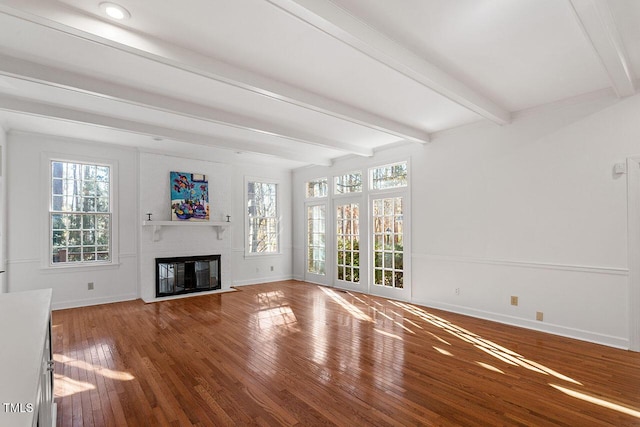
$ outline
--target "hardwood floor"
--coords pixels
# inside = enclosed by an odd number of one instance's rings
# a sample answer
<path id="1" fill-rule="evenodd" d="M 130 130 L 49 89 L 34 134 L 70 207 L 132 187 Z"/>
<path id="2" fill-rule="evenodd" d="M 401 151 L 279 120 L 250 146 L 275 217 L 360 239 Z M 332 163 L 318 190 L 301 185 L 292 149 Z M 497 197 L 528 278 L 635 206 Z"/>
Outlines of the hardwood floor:
<path id="1" fill-rule="evenodd" d="M 432 425 L 494 426 L 505 425 L 627 426 L 640 424 L 640 354 L 554 336 L 389 300 L 292 281 L 242 287 L 238 292 L 195 297 L 150 304 L 134 301 L 53 312 L 53 334 L 59 426 L 104 426 L 339 425 L 343 426 Z"/>

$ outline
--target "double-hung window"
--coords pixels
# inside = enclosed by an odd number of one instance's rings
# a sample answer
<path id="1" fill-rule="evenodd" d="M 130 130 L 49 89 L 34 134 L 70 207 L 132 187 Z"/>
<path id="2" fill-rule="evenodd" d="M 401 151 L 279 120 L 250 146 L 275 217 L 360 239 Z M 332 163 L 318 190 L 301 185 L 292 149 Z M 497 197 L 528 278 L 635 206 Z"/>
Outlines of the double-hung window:
<path id="1" fill-rule="evenodd" d="M 246 252 L 249 254 L 272 254 L 279 253 L 279 227 L 278 204 L 278 183 L 270 182 L 247 180 L 247 214 L 248 218 L 247 225 L 247 248 Z"/>
<path id="2" fill-rule="evenodd" d="M 50 162 L 51 178 L 50 210 L 49 215 L 50 233 L 50 265 L 76 265 L 112 262 L 112 209 L 111 193 L 112 171 L 110 166 L 92 163 L 72 162 L 54 160 Z"/>

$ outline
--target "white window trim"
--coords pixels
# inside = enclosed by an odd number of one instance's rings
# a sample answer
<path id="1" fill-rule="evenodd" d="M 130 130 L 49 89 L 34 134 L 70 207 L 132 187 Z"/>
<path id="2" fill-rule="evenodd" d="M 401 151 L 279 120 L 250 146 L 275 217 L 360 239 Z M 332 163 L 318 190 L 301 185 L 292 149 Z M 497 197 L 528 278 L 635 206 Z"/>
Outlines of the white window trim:
<path id="1" fill-rule="evenodd" d="M 244 181 L 243 194 L 244 206 L 243 204 L 244 216 L 244 254 L 246 258 L 261 257 L 278 256 L 282 255 L 281 227 L 282 219 L 281 211 L 282 185 L 280 181 L 275 179 L 250 176 L 245 176 Z M 248 241 L 249 233 L 249 215 L 247 207 L 248 205 L 248 182 L 256 182 L 274 184 L 277 186 L 276 202 L 277 232 L 277 240 L 278 252 L 250 252 Z"/>
<path id="2" fill-rule="evenodd" d="M 112 268 L 119 265 L 119 255 L 118 188 L 118 161 L 113 159 L 98 158 L 80 155 L 59 153 L 45 153 L 41 154 L 40 168 L 47 171 L 41 174 L 41 210 L 46 211 L 41 226 L 41 269 L 53 271 L 80 269 L 97 269 Z M 78 263 L 52 263 L 51 244 L 51 225 L 50 221 L 51 203 L 51 189 L 52 177 L 51 164 L 54 161 L 95 164 L 110 167 L 111 174 L 110 181 L 110 202 L 111 222 L 110 226 L 111 240 L 111 261 L 82 262 Z"/>

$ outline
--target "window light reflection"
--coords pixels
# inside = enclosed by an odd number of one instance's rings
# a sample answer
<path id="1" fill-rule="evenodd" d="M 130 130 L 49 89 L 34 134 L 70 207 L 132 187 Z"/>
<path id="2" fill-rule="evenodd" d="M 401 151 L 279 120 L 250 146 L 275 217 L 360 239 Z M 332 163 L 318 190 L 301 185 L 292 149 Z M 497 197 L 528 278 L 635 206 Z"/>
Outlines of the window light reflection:
<path id="1" fill-rule="evenodd" d="M 599 397 L 580 392 L 573 390 L 557 385 L 549 383 L 550 386 L 572 397 L 580 399 L 587 402 L 620 412 L 640 419 L 640 411 L 620 404 L 608 401 Z"/>
<path id="2" fill-rule="evenodd" d="M 444 355 L 451 356 L 453 356 L 453 354 L 447 350 L 434 346 L 432 347 L 438 352 Z"/>
<path id="3" fill-rule="evenodd" d="M 75 380 L 60 374 L 54 374 L 54 398 L 60 398 L 75 395 L 73 394 L 79 393 L 90 390 L 94 390 L 96 388 L 93 384 L 86 382 Z"/>
<path id="4" fill-rule="evenodd" d="M 349 302 L 343 297 L 339 295 L 334 291 L 330 289 L 324 287 L 320 287 L 321 290 L 330 297 L 333 301 L 337 303 L 350 313 L 354 317 L 359 320 L 373 322 L 372 318 L 363 312 L 357 307 L 353 304 Z"/>
<path id="5" fill-rule="evenodd" d="M 400 336 L 396 334 L 393 334 L 389 332 L 375 328 L 374 331 L 382 335 L 386 336 L 403 341 L 403 338 Z"/>
<path id="6" fill-rule="evenodd" d="M 268 329 L 274 327 L 286 327 L 290 329 L 293 325 L 297 323 L 297 319 L 290 306 L 281 306 L 259 311 L 257 314 L 258 327 L 262 330 Z"/>
<path id="7" fill-rule="evenodd" d="M 480 362 L 477 361 L 476 363 L 480 366 L 492 371 L 502 374 L 504 374 L 505 373 L 501 370 L 497 368 L 492 365 L 486 363 Z"/>
<path id="8" fill-rule="evenodd" d="M 94 372 L 104 377 L 121 381 L 129 381 L 134 379 L 135 377 L 128 372 L 116 371 L 100 366 L 93 365 L 84 361 L 72 359 L 65 356 L 64 355 L 54 354 L 54 361 L 70 366 L 85 370 L 90 372 Z"/>
<path id="9" fill-rule="evenodd" d="M 444 319 L 431 314 L 420 308 L 406 303 L 395 301 L 389 301 L 393 304 L 429 323 L 466 342 L 470 343 L 480 350 L 510 365 L 523 367 L 530 370 L 546 375 L 551 375 L 555 377 L 575 384 L 582 385 L 581 383 L 573 379 L 543 365 L 530 360 L 519 354 L 513 351 L 481 337 Z"/>

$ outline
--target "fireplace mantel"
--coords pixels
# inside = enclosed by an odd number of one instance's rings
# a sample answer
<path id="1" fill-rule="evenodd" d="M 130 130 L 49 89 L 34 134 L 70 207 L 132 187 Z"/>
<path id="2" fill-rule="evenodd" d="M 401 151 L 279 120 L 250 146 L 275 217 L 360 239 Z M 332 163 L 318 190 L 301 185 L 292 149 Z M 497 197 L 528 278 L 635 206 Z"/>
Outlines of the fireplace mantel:
<path id="1" fill-rule="evenodd" d="M 160 240 L 160 230 L 164 227 L 213 227 L 217 232 L 217 236 L 218 240 L 222 240 L 225 232 L 231 225 L 231 222 L 217 221 L 190 222 L 188 221 L 152 221 L 144 220 L 142 224 L 144 227 L 153 227 L 153 234 L 152 238 L 154 242 Z"/>

